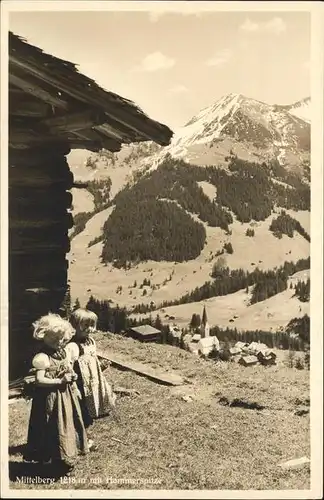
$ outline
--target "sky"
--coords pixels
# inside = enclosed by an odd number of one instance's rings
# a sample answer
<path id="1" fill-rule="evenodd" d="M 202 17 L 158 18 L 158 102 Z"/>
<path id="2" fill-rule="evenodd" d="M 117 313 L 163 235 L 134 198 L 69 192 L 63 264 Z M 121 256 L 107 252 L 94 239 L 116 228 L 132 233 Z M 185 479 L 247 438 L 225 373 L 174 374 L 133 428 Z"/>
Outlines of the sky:
<path id="1" fill-rule="evenodd" d="M 203 108 L 212 104 L 228 93 L 237 93 L 272 104 L 289 104 L 310 95 L 310 14 L 306 12 L 208 12 L 174 13 L 150 11 L 148 3 L 148 12 L 123 12 L 117 11 L 91 12 L 10 12 L 9 29 L 15 33 L 24 37 L 31 43 L 56 56 L 75 63 L 80 71 L 93 79 L 104 88 L 132 100 L 150 116 L 174 129 L 185 124 Z"/>

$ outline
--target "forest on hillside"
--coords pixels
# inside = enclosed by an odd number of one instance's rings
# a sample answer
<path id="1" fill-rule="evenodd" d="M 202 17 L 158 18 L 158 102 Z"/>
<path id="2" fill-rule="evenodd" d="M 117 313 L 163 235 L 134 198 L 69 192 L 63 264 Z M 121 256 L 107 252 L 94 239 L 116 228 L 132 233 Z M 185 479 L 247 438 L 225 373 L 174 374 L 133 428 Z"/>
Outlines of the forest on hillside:
<path id="1" fill-rule="evenodd" d="M 113 262 L 116 267 L 127 267 L 129 261 L 133 263 L 152 259 L 157 261 L 161 260 L 186 261 L 198 257 L 205 243 L 206 235 L 204 226 L 200 223 L 195 221 L 185 212 L 174 203 L 148 198 L 149 199 L 138 200 L 130 210 L 129 204 L 120 205 L 118 210 L 114 210 L 104 225 L 103 230 L 105 238 L 102 254 L 103 261 Z"/>
<path id="2" fill-rule="evenodd" d="M 219 227 L 227 232 L 233 220 L 232 213 L 242 222 L 258 221 L 265 220 L 277 206 L 297 210 L 310 210 L 310 188 L 297 177 L 285 171 L 276 160 L 260 164 L 243 161 L 236 157 L 230 156 L 227 170 L 216 167 L 197 167 L 167 155 L 159 168 L 142 176 L 135 184 L 126 186 L 114 199 L 115 209 L 104 225 L 102 258 L 104 262 L 114 262 L 116 266 L 122 267 L 141 260 L 155 260 L 182 261 L 197 257 L 202 249 L 205 241 L 205 228 L 188 214 L 197 215 L 201 221 L 213 227 Z M 199 185 L 200 180 L 208 182 L 216 187 L 216 197 L 211 200 Z M 295 224 L 295 229 L 306 237 L 307 233 Z M 273 183 L 274 176 L 285 184 Z M 179 240 L 185 236 L 185 245 Z M 145 236 L 146 242 L 139 241 Z M 161 221 L 165 216 L 168 221 Z M 168 200 L 176 203 L 167 203 Z"/>
<path id="3" fill-rule="evenodd" d="M 302 236 L 308 241 L 310 242 L 310 237 L 302 226 L 299 221 L 289 215 L 283 210 L 282 210 L 280 215 L 276 218 L 273 219 L 271 223 L 269 228 L 277 238 L 282 238 L 282 235 L 285 234 L 291 238 L 294 236 L 294 231 L 298 232 Z"/>

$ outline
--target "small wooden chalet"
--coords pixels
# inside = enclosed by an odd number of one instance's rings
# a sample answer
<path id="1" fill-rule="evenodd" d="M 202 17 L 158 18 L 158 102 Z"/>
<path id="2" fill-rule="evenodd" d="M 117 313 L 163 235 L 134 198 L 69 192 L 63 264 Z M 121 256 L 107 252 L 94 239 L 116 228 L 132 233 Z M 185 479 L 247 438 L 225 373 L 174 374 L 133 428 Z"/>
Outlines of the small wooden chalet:
<path id="1" fill-rule="evenodd" d="M 66 158 L 71 149 L 84 149 L 96 152 L 103 148 L 113 152 L 119 151 L 123 143 L 132 143 L 144 141 L 153 141 L 163 146 L 170 143 L 172 132 L 168 127 L 150 119 L 134 103 L 115 94 L 102 89 L 91 79 L 79 73 L 75 65 L 47 54 L 10 32 L 9 37 L 9 341 L 10 377 L 25 372 L 33 349 L 31 324 L 38 317 L 49 312 L 59 312 L 66 293 L 68 264 L 66 256 L 70 248 L 68 231 L 74 223 L 69 209 L 72 203 L 72 196 L 69 191 L 73 185 L 73 176 L 69 168 Z"/>
<path id="2" fill-rule="evenodd" d="M 229 352 L 230 356 L 236 356 L 240 354 L 242 353 L 240 352 L 242 352 L 240 348 L 236 347 L 233 347 L 229 349 Z"/>
<path id="3" fill-rule="evenodd" d="M 258 359 L 257 357 L 253 355 L 248 355 L 250 356 L 243 356 L 239 359 L 238 363 L 244 366 L 252 366 L 257 364 L 258 363 Z"/>
<path id="4" fill-rule="evenodd" d="M 161 331 L 149 325 L 140 325 L 142 326 L 133 327 L 129 329 L 129 336 L 137 340 L 144 342 L 155 342 L 160 339 L 161 335 Z"/>
<path id="5" fill-rule="evenodd" d="M 276 363 L 276 354 L 272 351 L 270 350 L 266 350 L 268 351 L 260 351 L 257 355 L 258 360 L 262 365 L 266 366 L 271 365 L 275 365 Z"/>

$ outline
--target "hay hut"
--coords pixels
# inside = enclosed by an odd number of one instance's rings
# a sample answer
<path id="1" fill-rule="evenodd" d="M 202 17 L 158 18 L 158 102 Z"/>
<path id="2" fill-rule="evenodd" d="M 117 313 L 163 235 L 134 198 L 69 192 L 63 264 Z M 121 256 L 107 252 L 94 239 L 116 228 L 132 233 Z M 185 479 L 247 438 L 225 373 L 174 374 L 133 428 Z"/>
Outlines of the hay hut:
<path id="1" fill-rule="evenodd" d="M 119 151 L 123 143 L 132 143 L 144 141 L 153 141 L 161 145 L 169 145 L 173 132 L 167 127 L 149 118 L 134 103 L 115 94 L 102 89 L 91 79 L 79 73 L 75 65 L 47 54 L 10 31 L 9 36 L 9 271 L 9 339 L 10 377 L 26 371 L 27 363 L 34 348 L 31 333 L 31 324 L 37 317 L 50 311 L 59 312 L 66 293 L 68 264 L 66 256 L 70 248 L 68 231 L 74 223 L 69 209 L 72 203 L 72 196 L 69 192 L 73 185 L 73 175 L 69 169 L 66 157 L 71 149 L 84 149 L 96 152 L 103 148 L 113 152 Z"/>
<path id="2" fill-rule="evenodd" d="M 252 366 L 257 364 L 258 363 L 258 359 L 257 357 L 253 355 L 248 355 L 250 356 L 243 356 L 239 359 L 238 363 L 244 366 Z"/>
<path id="3" fill-rule="evenodd" d="M 257 355 L 258 360 L 262 365 L 266 366 L 271 365 L 275 365 L 276 363 L 276 354 L 272 351 L 270 350 L 266 350 L 268 351 L 260 351 Z"/>
<path id="4" fill-rule="evenodd" d="M 138 340 L 142 342 L 155 342 L 159 340 L 161 336 L 161 331 L 155 328 L 150 325 L 142 325 L 130 328 L 128 332 L 128 335 L 136 340 Z"/>

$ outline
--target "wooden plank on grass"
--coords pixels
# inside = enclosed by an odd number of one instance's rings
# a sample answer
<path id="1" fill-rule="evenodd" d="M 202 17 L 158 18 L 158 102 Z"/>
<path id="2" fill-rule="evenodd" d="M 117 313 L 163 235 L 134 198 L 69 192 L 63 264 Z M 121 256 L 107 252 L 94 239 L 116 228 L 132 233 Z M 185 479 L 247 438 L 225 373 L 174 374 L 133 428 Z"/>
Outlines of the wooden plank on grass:
<path id="1" fill-rule="evenodd" d="M 151 380 L 160 384 L 174 386 L 184 385 L 184 379 L 176 374 L 171 373 L 167 373 L 157 370 L 151 368 L 147 365 L 137 362 L 125 361 L 118 358 L 118 355 L 107 350 L 97 352 L 98 356 L 111 362 L 111 365 L 123 370 L 128 370 L 145 377 Z"/>
<path id="2" fill-rule="evenodd" d="M 302 467 L 302 466 L 310 464 L 310 459 L 307 457 L 306 456 L 296 459 L 294 459 L 278 464 L 280 467 L 287 469 L 294 469 Z"/>

